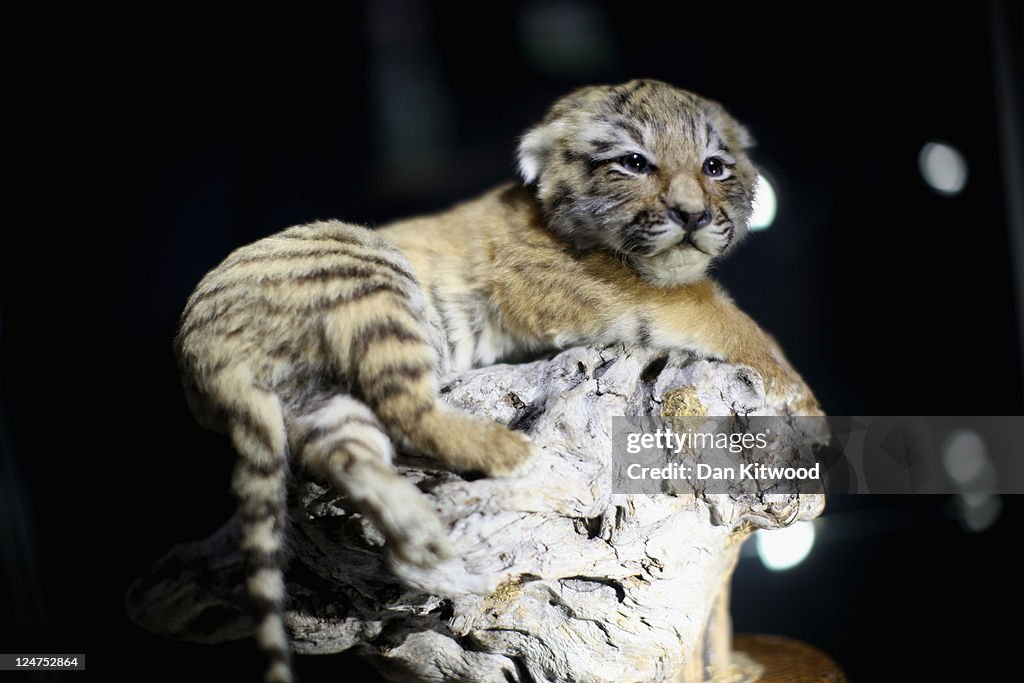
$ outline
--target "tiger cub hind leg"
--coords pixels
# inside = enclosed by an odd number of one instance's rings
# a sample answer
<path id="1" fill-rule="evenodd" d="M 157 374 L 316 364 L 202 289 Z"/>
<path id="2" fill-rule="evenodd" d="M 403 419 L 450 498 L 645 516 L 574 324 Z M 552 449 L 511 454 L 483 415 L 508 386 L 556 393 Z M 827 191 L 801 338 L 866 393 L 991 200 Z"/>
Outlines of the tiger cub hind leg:
<path id="1" fill-rule="evenodd" d="M 293 451 L 304 466 L 330 483 L 333 488 L 346 496 L 356 509 L 365 514 L 383 534 L 392 552 L 406 561 L 421 566 L 433 566 L 452 555 L 446 527 L 424 494 L 392 468 L 392 445 L 380 422 L 368 407 L 350 396 L 338 395 L 320 402 L 294 420 Z"/>
<path id="2" fill-rule="evenodd" d="M 350 317 L 337 316 L 326 324 L 328 347 L 347 350 L 347 360 L 354 382 L 354 391 L 372 411 L 399 448 L 435 457 L 457 470 L 473 470 L 492 475 L 511 474 L 532 456 L 535 448 L 529 438 L 493 421 L 471 415 L 439 403 L 437 375 L 437 353 L 425 338 L 422 318 L 397 296 L 383 315 L 367 316 L 361 325 L 353 326 Z"/>

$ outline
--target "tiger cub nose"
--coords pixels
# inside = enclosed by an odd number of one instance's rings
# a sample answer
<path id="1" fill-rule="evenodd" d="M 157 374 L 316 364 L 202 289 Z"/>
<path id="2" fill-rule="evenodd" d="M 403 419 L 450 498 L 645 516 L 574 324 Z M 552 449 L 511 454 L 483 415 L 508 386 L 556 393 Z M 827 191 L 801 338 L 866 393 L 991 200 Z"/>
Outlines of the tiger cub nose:
<path id="1" fill-rule="evenodd" d="M 710 210 L 704 209 L 702 213 L 684 211 L 676 207 L 670 207 L 667 212 L 668 218 L 680 226 L 687 230 L 699 229 L 710 223 L 712 216 Z"/>

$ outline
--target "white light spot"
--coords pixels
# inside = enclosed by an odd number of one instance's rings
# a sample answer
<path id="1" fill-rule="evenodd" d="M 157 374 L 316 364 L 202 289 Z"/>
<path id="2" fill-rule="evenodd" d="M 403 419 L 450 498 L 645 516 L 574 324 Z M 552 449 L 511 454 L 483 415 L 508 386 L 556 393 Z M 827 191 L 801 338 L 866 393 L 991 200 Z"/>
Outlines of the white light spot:
<path id="1" fill-rule="evenodd" d="M 940 194 L 950 196 L 960 193 L 966 184 L 968 174 L 967 165 L 964 157 L 957 149 L 945 143 L 933 142 L 924 145 L 919 154 L 919 167 L 922 175 L 927 184 Z"/>
<path id="2" fill-rule="evenodd" d="M 774 530 L 757 530 L 756 535 L 756 545 L 758 554 L 765 566 L 770 570 L 779 571 L 791 568 L 803 561 L 809 555 L 815 540 L 815 531 L 813 523 L 809 521 L 800 521 L 786 528 Z"/>
<path id="3" fill-rule="evenodd" d="M 964 429 L 957 429 L 950 433 L 946 440 L 942 455 L 942 460 L 944 468 L 951 479 L 960 484 L 968 484 L 978 479 L 986 469 L 987 460 L 986 449 L 984 442 L 978 433 L 972 430 Z"/>
<path id="4" fill-rule="evenodd" d="M 763 175 L 759 174 L 756 183 L 752 214 L 747 227 L 752 231 L 766 230 L 774 221 L 777 209 L 777 199 L 775 191 L 772 185 Z"/>
<path id="5" fill-rule="evenodd" d="M 994 494 L 989 491 L 966 491 L 957 495 L 958 502 L 964 509 L 979 508 L 984 506 L 990 501 Z"/>
<path id="6" fill-rule="evenodd" d="M 998 519 L 1002 510 L 1002 501 L 1000 496 L 989 494 L 968 496 L 966 493 L 957 497 L 962 511 L 961 523 L 966 530 L 972 532 L 981 532 L 992 526 Z"/>

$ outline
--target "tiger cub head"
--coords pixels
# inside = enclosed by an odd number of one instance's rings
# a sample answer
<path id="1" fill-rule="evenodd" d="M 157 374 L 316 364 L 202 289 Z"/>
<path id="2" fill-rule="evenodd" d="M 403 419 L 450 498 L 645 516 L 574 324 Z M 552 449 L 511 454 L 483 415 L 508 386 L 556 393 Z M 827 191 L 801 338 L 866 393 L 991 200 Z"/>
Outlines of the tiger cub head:
<path id="1" fill-rule="evenodd" d="M 710 262 L 730 249 L 746 235 L 757 173 L 745 152 L 753 143 L 748 132 L 716 103 L 659 81 L 635 80 L 620 86 L 596 86 L 581 88 L 556 102 L 541 123 L 524 134 L 518 150 L 518 169 L 527 186 L 533 186 L 549 228 L 580 249 L 605 248 L 618 254 L 650 283 L 661 286 L 674 286 L 701 278 Z"/>

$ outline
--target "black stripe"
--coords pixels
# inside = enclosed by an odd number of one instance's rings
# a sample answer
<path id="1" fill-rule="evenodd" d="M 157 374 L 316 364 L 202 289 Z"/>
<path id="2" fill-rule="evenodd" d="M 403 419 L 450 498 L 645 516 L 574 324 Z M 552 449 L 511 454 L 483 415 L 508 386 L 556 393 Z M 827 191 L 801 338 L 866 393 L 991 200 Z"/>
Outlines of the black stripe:
<path id="1" fill-rule="evenodd" d="M 604 306 L 604 302 L 597 298 L 583 291 L 578 285 L 571 281 L 564 283 L 564 292 L 575 299 L 577 306 L 584 309 L 595 310 L 599 310 Z"/>
<path id="2" fill-rule="evenodd" d="M 612 105 L 615 110 L 619 113 L 626 113 L 625 109 L 631 97 L 644 85 L 642 81 L 616 92 Z"/>
<path id="3" fill-rule="evenodd" d="M 182 319 L 186 319 L 198 304 L 234 286 L 234 283 L 222 282 L 202 290 L 197 289 L 189 299 L 182 315 Z"/>
<path id="4" fill-rule="evenodd" d="M 240 460 L 240 464 L 247 470 L 255 474 L 267 477 L 281 472 L 284 464 L 282 461 L 266 462 L 257 463 L 250 459 L 248 454 L 242 454 L 243 456 Z"/>
<path id="5" fill-rule="evenodd" d="M 616 118 L 612 123 L 626 132 L 636 144 L 643 144 L 643 136 L 640 128 L 635 125 L 631 122 L 625 119 Z"/>
<path id="6" fill-rule="evenodd" d="M 289 664 L 291 660 L 290 652 L 286 650 L 282 650 L 277 648 L 263 648 L 263 650 L 266 654 L 271 665 L 272 664 L 279 662 Z"/>
<path id="7" fill-rule="evenodd" d="M 249 549 L 245 552 L 244 563 L 244 568 L 246 576 L 252 576 L 261 570 L 270 569 L 281 569 L 286 563 L 286 553 L 283 547 L 275 551 L 270 552 L 262 550 L 253 549 Z"/>
<path id="8" fill-rule="evenodd" d="M 245 524 L 251 525 L 269 519 L 280 521 L 285 512 L 282 508 L 280 501 L 272 499 L 252 499 L 250 498 L 242 502 L 238 510 L 238 514 L 239 520 Z"/>
<path id="9" fill-rule="evenodd" d="M 322 266 L 300 273 L 287 272 L 272 275 L 248 274 L 242 277 L 218 284 L 207 289 L 197 290 L 190 299 L 183 315 L 187 316 L 199 303 L 230 290 L 247 287 L 255 291 L 290 282 L 324 282 L 343 279 L 369 279 L 382 274 L 377 270 L 348 264 L 337 264 L 328 266 Z M 414 278 L 403 270 L 397 273 L 415 283 Z"/>
<path id="10" fill-rule="evenodd" d="M 260 278 L 260 286 L 282 282 L 292 281 L 305 283 L 310 282 L 316 282 L 320 283 L 335 280 L 366 279 L 379 275 L 379 270 L 345 264 L 341 265 L 318 267 L 300 274 L 289 274 L 279 280 L 269 277 Z"/>
<path id="11" fill-rule="evenodd" d="M 183 316 L 187 316 L 196 306 L 206 300 L 226 291 L 246 287 L 257 290 L 289 282 L 324 282 L 336 279 L 351 279 L 368 278 L 381 275 L 378 270 L 345 264 L 337 264 L 330 266 L 323 266 L 298 274 L 290 272 L 271 275 L 265 274 L 247 273 L 241 277 L 217 284 L 205 289 L 199 289 L 190 297 Z M 414 282 L 414 278 L 402 269 L 397 274 Z M 278 258 L 271 256 L 271 260 Z M 221 275 L 226 277 L 227 273 Z"/>
<path id="12" fill-rule="evenodd" d="M 321 257 L 325 260 L 332 260 L 333 257 L 340 256 L 380 266 L 398 275 L 411 281 L 415 281 L 414 275 L 404 268 L 393 262 L 378 256 L 364 254 L 341 248 L 245 255 L 234 258 L 230 257 L 221 265 L 220 269 L 227 270 L 237 265 L 271 261 L 279 261 L 298 260 L 304 258 Z"/>
<path id="13" fill-rule="evenodd" d="M 411 387 L 407 384 L 393 381 L 377 384 L 369 383 L 372 385 L 368 389 L 364 389 L 372 407 L 376 408 L 388 400 L 402 394 L 411 393 Z"/>
<path id="14" fill-rule="evenodd" d="M 337 434 L 350 424 L 360 424 L 368 426 L 382 432 L 382 426 L 376 421 L 356 415 L 350 415 L 328 426 L 318 426 L 312 429 L 302 436 L 297 445 L 298 450 L 302 450 L 309 445 L 326 437 Z"/>
<path id="15" fill-rule="evenodd" d="M 390 293 L 399 298 L 398 305 L 413 318 L 419 317 L 406 303 L 407 296 L 405 291 L 396 285 L 385 282 L 366 282 L 354 290 L 329 297 L 318 296 L 301 305 L 279 304 L 264 297 L 244 302 L 236 300 L 230 303 L 234 305 L 244 305 L 252 310 L 248 313 L 252 317 L 279 314 L 286 314 L 290 316 L 309 316 L 331 309 L 350 304 L 382 292 Z M 183 324 L 179 333 L 179 339 L 183 341 L 196 332 L 214 322 L 223 320 L 227 310 L 214 310 L 198 318 L 191 318 Z M 259 291 L 252 294 L 260 295 Z"/>
<path id="16" fill-rule="evenodd" d="M 257 623 L 263 620 L 267 615 L 278 614 L 282 613 L 283 601 L 273 599 L 263 595 L 254 594 L 250 592 L 249 598 Z M 275 647 L 267 650 L 268 652 L 279 650 Z"/>
<path id="17" fill-rule="evenodd" d="M 335 433 L 341 427 L 332 425 L 330 426 L 318 426 L 304 434 L 297 444 L 297 450 L 301 452 L 309 445 L 326 437 Z"/>
<path id="18" fill-rule="evenodd" d="M 307 329 L 303 330 L 299 329 L 294 337 L 284 339 L 265 350 L 268 357 L 276 359 L 288 359 L 292 365 L 298 364 L 304 355 L 314 348 L 323 336 L 322 328 L 318 336 L 314 330 Z"/>
<path id="19" fill-rule="evenodd" d="M 412 273 L 401 266 L 381 257 L 344 252 L 346 255 L 354 259 L 380 266 L 411 282 L 416 282 L 416 279 Z"/>
<path id="20" fill-rule="evenodd" d="M 400 362 L 386 365 L 374 368 L 364 368 L 362 374 L 364 381 L 372 382 L 384 377 L 397 376 L 410 381 L 414 381 L 420 379 L 423 375 L 433 371 L 434 367 L 433 363 L 425 362 Z"/>
<path id="21" fill-rule="evenodd" d="M 197 318 L 190 317 L 191 311 L 187 311 L 188 319 L 183 322 L 178 334 L 179 344 L 183 343 L 195 332 L 220 319 L 224 312 L 215 310 Z"/>
<path id="22" fill-rule="evenodd" d="M 706 121 L 705 124 L 705 136 L 708 146 L 717 141 L 720 148 L 723 144 L 720 137 L 710 123 Z"/>
<path id="23" fill-rule="evenodd" d="M 559 183 L 554 189 L 549 201 L 552 208 L 558 210 L 566 207 L 572 203 L 572 189 L 565 183 Z"/>
<path id="24" fill-rule="evenodd" d="M 323 308 L 334 308 L 341 305 L 346 305 L 380 293 L 390 293 L 400 297 L 403 310 L 414 318 L 419 318 L 406 303 L 407 295 L 404 290 L 391 284 L 382 282 L 368 282 L 361 285 L 354 291 L 348 292 L 340 296 L 325 300 Z"/>
<path id="25" fill-rule="evenodd" d="M 238 426 L 242 428 L 257 440 L 270 452 L 274 453 L 272 434 L 269 427 L 257 417 L 248 412 L 247 406 L 235 404 L 229 406 L 232 421 Z"/>
<path id="26" fill-rule="evenodd" d="M 441 320 L 445 338 L 451 360 L 455 358 L 457 348 L 456 347 L 454 331 L 452 322 L 448 315 L 445 305 L 445 301 L 441 295 L 438 285 L 435 284 L 430 287 L 429 295 L 432 303 Z"/>
<path id="27" fill-rule="evenodd" d="M 604 163 L 606 163 L 606 160 L 597 160 L 588 155 L 573 150 L 565 149 L 562 152 L 562 159 L 565 164 L 570 165 L 580 165 L 585 166 L 592 171 Z"/>
<path id="28" fill-rule="evenodd" d="M 385 455 L 379 452 L 373 445 L 361 439 L 354 437 L 341 437 L 330 441 L 321 447 L 327 454 L 327 458 L 336 454 L 341 453 L 347 454 L 348 458 L 343 464 L 341 468 L 343 473 L 348 473 L 359 460 L 353 456 L 351 445 L 358 445 L 369 453 L 381 456 Z"/>
<path id="29" fill-rule="evenodd" d="M 326 242 L 351 245 L 369 246 L 367 242 L 361 239 L 346 235 L 317 233 L 319 234 L 301 234 L 300 230 L 295 230 L 291 229 L 271 236 L 266 240 L 282 239 L 309 242 Z"/>
<path id="30" fill-rule="evenodd" d="M 366 327 L 354 334 L 350 347 L 350 367 L 357 368 L 372 345 L 384 340 L 394 340 L 400 342 L 414 342 L 425 343 L 422 337 L 417 329 L 411 329 L 403 324 L 393 320 Z"/>
<path id="31" fill-rule="evenodd" d="M 425 416 L 436 408 L 435 404 L 433 400 L 422 402 L 412 407 L 407 409 L 407 417 L 409 417 L 414 424 L 418 424 Z"/>
<path id="32" fill-rule="evenodd" d="M 652 341 L 652 321 L 645 316 L 640 316 L 638 321 L 637 338 L 639 344 L 646 347 L 651 345 Z"/>
<path id="33" fill-rule="evenodd" d="M 478 308 L 476 304 L 479 299 L 471 297 L 467 297 L 462 300 L 461 304 L 464 315 L 470 328 L 472 339 L 472 347 L 470 351 L 471 358 L 475 358 L 477 352 L 479 348 L 482 335 L 486 325 L 485 315 Z"/>

